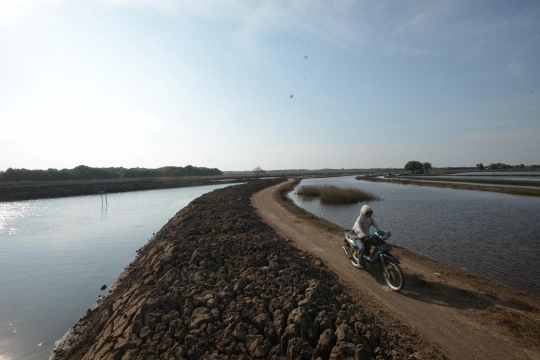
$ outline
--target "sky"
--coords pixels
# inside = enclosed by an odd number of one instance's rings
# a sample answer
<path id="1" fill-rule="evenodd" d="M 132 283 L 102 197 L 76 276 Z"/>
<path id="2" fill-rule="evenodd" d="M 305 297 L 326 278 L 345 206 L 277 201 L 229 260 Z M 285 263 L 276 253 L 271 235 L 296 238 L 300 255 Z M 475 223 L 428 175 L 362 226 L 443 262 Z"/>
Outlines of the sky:
<path id="1" fill-rule="evenodd" d="M 85 165 L 95 167 L 125 167 L 198 166 L 230 171 L 252 170 L 259 165 L 264 170 L 342 168 L 402 168 L 409 159 L 430 163 L 435 167 L 474 166 L 478 163 L 540 164 L 540 3 L 536 0 L 497 1 L 477 0 L 387 1 L 365 0 L 274 0 L 0 0 L 0 171 L 10 168 L 59 169 Z"/>

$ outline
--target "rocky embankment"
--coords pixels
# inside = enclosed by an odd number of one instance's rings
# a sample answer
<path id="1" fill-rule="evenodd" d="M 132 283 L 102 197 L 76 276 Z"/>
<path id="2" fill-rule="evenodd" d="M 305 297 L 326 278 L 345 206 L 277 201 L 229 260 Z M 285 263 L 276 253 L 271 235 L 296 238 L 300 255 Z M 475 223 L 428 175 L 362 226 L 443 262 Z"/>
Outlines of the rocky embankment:
<path id="1" fill-rule="evenodd" d="M 112 293 L 96 308 L 87 313 L 63 340 L 53 353 L 53 359 L 247 359 L 251 358 L 328 359 L 371 359 L 444 358 L 443 354 L 435 349 L 413 330 L 381 313 L 370 312 L 352 301 L 335 274 L 329 271 L 323 262 L 293 247 L 288 240 L 280 238 L 256 213 L 249 200 L 255 192 L 283 180 L 276 179 L 249 183 L 217 190 L 200 197 L 178 213 L 139 251 L 136 259 L 125 271 Z"/>
<path id="2" fill-rule="evenodd" d="M 136 178 L 132 179 L 88 180 L 52 181 L 20 181 L 0 182 L 0 202 L 63 197 L 100 194 L 101 193 L 112 193 L 173 188 L 208 185 L 239 182 L 250 180 L 242 179 L 216 182 L 216 178 L 208 177 L 180 178 L 168 177 L 170 178 Z"/>

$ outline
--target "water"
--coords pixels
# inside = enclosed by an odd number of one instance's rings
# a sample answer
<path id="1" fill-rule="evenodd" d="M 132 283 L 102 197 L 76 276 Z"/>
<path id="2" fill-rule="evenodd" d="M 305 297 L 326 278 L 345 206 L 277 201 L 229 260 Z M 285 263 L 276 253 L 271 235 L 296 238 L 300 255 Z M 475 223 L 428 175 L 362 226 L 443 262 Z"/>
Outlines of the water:
<path id="1" fill-rule="evenodd" d="M 450 184 L 472 185 L 477 186 L 488 186 L 508 188 L 522 188 L 533 189 L 538 190 L 540 187 L 533 185 L 528 186 L 522 185 L 493 184 L 480 183 L 472 182 L 457 182 L 450 179 L 447 181 L 439 181 L 429 180 L 429 176 L 425 179 L 427 180 L 411 179 L 413 181 L 429 183 Z M 385 178 L 383 175 L 377 178 L 388 180 L 401 181 L 405 181 L 410 180 L 402 176 L 401 178 L 397 177 Z M 510 179 L 505 180 L 532 180 L 530 179 L 525 179 L 514 178 Z M 470 179 L 470 177 L 462 177 L 465 179 Z M 485 179 L 484 177 L 481 179 Z"/>
<path id="2" fill-rule="evenodd" d="M 374 216 L 383 229 L 392 231 L 391 243 L 425 255 L 437 261 L 484 277 L 493 281 L 540 297 L 540 270 L 538 266 L 540 255 L 540 198 L 477 191 L 386 183 L 377 183 L 357 180 L 353 177 L 342 177 L 338 178 L 308 179 L 302 181 L 300 185 L 335 185 L 341 187 L 354 187 L 369 191 L 385 199 L 370 203 L 374 210 Z M 297 205 L 314 214 L 347 228 L 351 228 L 359 213 L 362 204 L 333 206 L 323 206 L 318 199 L 310 200 L 291 194 L 291 198 Z"/>
<path id="3" fill-rule="evenodd" d="M 436 177 L 445 177 L 477 179 L 481 179 L 510 180 L 522 180 L 539 181 L 540 177 L 540 172 L 466 172 L 468 173 L 463 173 L 440 175 L 436 175 Z"/>
<path id="4" fill-rule="evenodd" d="M 48 359 L 54 347 L 54 343 L 94 305 L 98 295 L 108 295 L 108 288 L 101 292 L 100 287 L 105 283 L 109 286 L 135 257 L 135 251 L 143 245 L 178 211 L 194 199 L 205 193 L 228 185 L 218 185 L 112 194 L 107 195 L 108 206 L 102 206 L 100 195 L 4 203 L 0 203 L 0 360 L 17 359 Z"/>

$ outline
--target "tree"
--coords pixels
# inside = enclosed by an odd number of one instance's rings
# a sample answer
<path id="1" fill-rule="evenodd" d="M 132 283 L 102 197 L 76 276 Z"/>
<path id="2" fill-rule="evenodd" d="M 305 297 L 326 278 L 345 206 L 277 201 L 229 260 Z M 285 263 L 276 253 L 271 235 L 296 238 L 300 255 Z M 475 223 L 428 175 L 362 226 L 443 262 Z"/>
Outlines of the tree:
<path id="1" fill-rule="evenodd" d="M 258 175 L 266 173 L 265 169 L 264 171 L 260 166 L 258 166 L 252 170 L 254 173 Z"/>
<path id="2" fill-rule="evenodd" d="M 480 170 L 484 170 L 485 168 L 483 164 L 484 163 L 480 163 L 476 164 L 477 169 Z"/>
<path id="3" fill-rule="evenodd" d="M 429 172 L 430 169 L 432 169 L 432 167 L 431 163 L 427 162 L 425 162 L 422 164 L 422 168 L 426 173 Z"/>
<path id="4" fill-rule="evenodd" d="M 415 172 L 420 172 L 423 168 L 423 164 L 418 161 L 413 160 L 407 162 L 404 167 L 405 170 Z"/>

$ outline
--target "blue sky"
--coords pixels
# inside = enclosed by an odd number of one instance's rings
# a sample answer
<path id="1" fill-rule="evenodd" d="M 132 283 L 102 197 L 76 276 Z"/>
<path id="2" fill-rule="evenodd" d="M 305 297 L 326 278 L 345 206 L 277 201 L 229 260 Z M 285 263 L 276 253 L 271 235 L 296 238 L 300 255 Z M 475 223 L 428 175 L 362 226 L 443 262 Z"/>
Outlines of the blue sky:
<path id="1" fill-rule="evenodd" d="M 34 169 L 69 168 L 82 164 L 97 167 L 120 166 L 128 167 L 193 166 L 217 167 L 222 170 L 291 169 L 402 167 L 408 160 L 429 161 L 436 167 L 473 166 L 477 163 L 540 164 L 540 3 L 536 1 L 395 1 L 311 0 L 285 1 L 63 0 L 0 1 L 0 171 L 9 167 Z"/>

